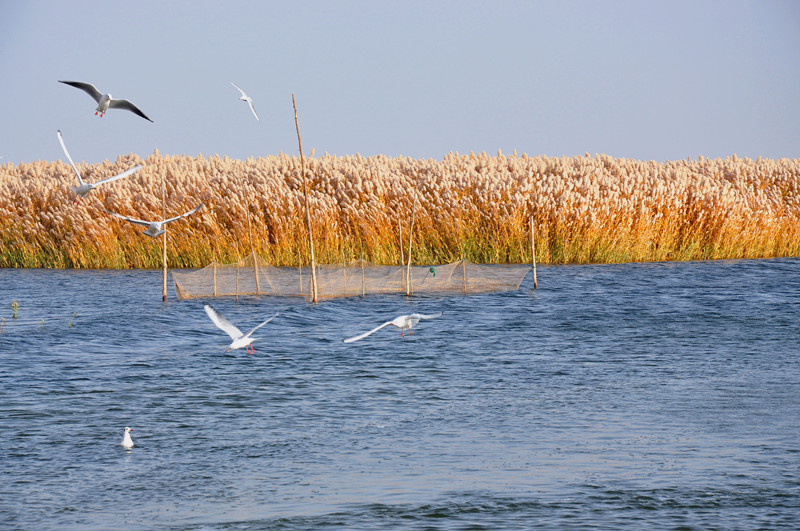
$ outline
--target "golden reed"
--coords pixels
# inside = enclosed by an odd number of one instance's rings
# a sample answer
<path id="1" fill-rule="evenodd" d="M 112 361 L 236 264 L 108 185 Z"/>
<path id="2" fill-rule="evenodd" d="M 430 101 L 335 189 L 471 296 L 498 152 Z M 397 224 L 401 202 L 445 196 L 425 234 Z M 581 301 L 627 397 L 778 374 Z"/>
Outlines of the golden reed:
<path id="1" fill-rule="evenodd" d="M 440 161 L 382 156 L 313 156 L 306 159 L 315 247 L 318 263 L 338 263 L 362 257 L 380 264 L 400 263 L 400 229 L 406 246 L 413 203 L 416 196 L 413 257 L 414 263 L 443 263 L 463 258 L 482 263 L 529 263 L 529 216 L 535 218 L 537 262 L 544 263 L 616 262 L 800 256 L 800 159 L 706 159 L 659 162 L 614 158 L 604 155 L 560 158 L 450 153 Z M 121 156 L 114 162 L 78 165 L 85 178 L 93 183 L 140 163 L 145 167 L 129 178 L 99 187 L 79 203 L 73 203 L 74 174 L 68 164 L 39 162 L 0 165 L 0 267 L 157 268 L 161 262 L 160 240 L 143 236 L 141 228 L 107 215 L 104 209 L 140 219 L 161 219 L 184 212 L 202 202 L 206 207 L 191 217 L 167 224 L 169 267 L 203 267 L 213 260 L 232 262 L 254 250 L 276 266 L 309 262 L 299 157 L 283 155 L 237 160 L 218 157 L 161 156 L 157 152 L 143 160 L 135 155 Z M 166 183 L 165 202 L 162 206 L 162 181 Z"/>

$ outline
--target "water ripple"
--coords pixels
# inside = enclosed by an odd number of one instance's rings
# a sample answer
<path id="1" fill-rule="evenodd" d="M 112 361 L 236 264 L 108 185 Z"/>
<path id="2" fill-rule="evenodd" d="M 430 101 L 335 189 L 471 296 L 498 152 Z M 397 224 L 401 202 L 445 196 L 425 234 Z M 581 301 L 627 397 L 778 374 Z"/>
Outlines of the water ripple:
<path id="1" fill-rule="evenodd" d="M 204 316 L 203 301 L 161 302 L 158 275 L 152 272 L 1 270 L 0 316 L 7 322 L 0 333 L 0 520 L 12 528 L 106 529 L 111 521 L 132 527 L 190 529 L 430 528 L 441 529 L 551 528 L 646 529 L 681 528 L 797 528 L 800 499 L 800 359 L 800 291 L 796 289 L 800 259 L 540 268 L 540 290 L 449 298 L 381 296 L 308 304 L 298 300 L 262 298 L 220 299 L 214 305 L 242 329 L 280 310 L 281 315 L 261 331 L 255 355 L 223 352 L 228 339 Z M 423 322 L 411 337 L 388 328 L 350 346 L 340 341 L 402 313 L 440 311 L 442 318 Z M 136 446 L 128 452 L 118 445 L 124 426 L 133 426 Z M 7 304 L 14 298 L 20 303 L 16 320 Z"/>

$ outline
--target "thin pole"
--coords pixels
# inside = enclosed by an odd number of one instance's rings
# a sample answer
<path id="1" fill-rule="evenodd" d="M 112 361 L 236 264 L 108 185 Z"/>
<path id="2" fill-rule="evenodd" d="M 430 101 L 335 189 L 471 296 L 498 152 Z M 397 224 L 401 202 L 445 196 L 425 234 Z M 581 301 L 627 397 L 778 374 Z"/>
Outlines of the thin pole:
<path id="1" fill-rule="evenodd" d="M 531 242 L 532 263 L 532 267 L 533 283 L 534 289 L 538 288 L 535 251 L 535 245 L 534 240 L 535 232 L 534 217 L 530 216 L 529 224 L 530 222 Z"/>
<path id="2" fill-rule="evenodd" d="M 302 267 L 302 259 L 301 257 L 299 247 L 298 250 L 298 269 L 299 275 L 300 293 L 302 296 L 303 292 L 303 288 Z"/>
<path id="3" fill-rule="evenodd" d="M 214 288 L 213 295 L 215 297 L 217 297 L 218 290 L 217 285 L 217 264 L 215 260 L 213 263 L 213 290 Z"/>
<path id="4" fill-rule="evenodd" d="M 166 230 L 163 234 L 163 240 L 162 244 L 163 248 L 162 263 L 163 267 L 162 268 L 163 275 L 162 276 L 162 301 L 167 302 L 167 237 Z M 165 177 L 163 172 L 162 174 L 162 219 L 166 219 L 165 212 Z"/>
<path id="5" fill-rule="evenodd" d="M 415 219 L 415 212 L 417 201 L 416 192 L 414 196 L 414 201 L 412 209 L 412 217 L 410 227 L 408 257 L 408 261 L 406 277 L 407 277 L 406 288 L 406 295 L 410 296 L 412 291 L 411 284 L 411 269 L 412 251 L 413 231 L 413 227 Z"/>
<path id="6" fill-rule="evenodd" d="M 253 257 L 254 267 L 254 272 L 256 288 L 256 293 L 260 295 L 260 285 L 258 273 L 258 265 L 256 256 L 254 251 L 252 235 L 251 223 L 249 213 L 249 207 L 246 212 L 248 224 L 249 238 L 251 250 L 251 256 Z"/>
<path id="7" fill-rule="evenodd" d="M 163 264 L 162 301 L 165 302 L 167 301 L 167 240 L 167 235 L 165 231 L 163 234 Z"/>
<path id="8" fill-rule="evenodd" d="M 400 217 L 398 215 L 398 229 L 399 233 L 400 251 L 401 256 L 400 259 L 400 263 L 401 267 L 404 263 L 405 265 L 404 252 L 404 248 L 402 234 L 402 225 Z"/>
<path id="9" fill-rule="evenodd" d="M 235 301 L 238 302 L 239 292 L 239 278 L 240 268 L 241 262 L 239 249 L 238 244 L 238 240 L 235 241 L 236 247 L 237 257 L 236 272 L 235 295 Z"/>
<path id="10" fill-rule="evenodd" d="M 295 121 L 298 139 L 301 163 L 301 171 L 304 188 L 304 197 L 306 217 L 308 233 L 310 253 L 311 263 L 312 287 L 312 302 L 317 303 L 318 298 L 316 272 L 316 268 L 314 252 L 313 240 L 311 228 L 311 219 L 308 198 L 308 185 L 304 169 L 304 159 L 296 105 L 295 97 L 293 93 L 292 96 Z"/>
<path id="11" fill-rule="evenodd" d="M 216 297 L 218 296 L 217 275 L 217 262 L 216 258 L 219 257 L 219 253 L 217 245 L 215 239 L 215 250 L 213 264 L 213 296 Z"/>
<path id="12" fill-rule="evenodd" d="M 467 278 L 466 267 L 464 257 L 462 253 L 462 258 L 461 260 L 462 264 L 463 282 L 464 292 L 466 296 L 468 293 L 467 282 Z"/>

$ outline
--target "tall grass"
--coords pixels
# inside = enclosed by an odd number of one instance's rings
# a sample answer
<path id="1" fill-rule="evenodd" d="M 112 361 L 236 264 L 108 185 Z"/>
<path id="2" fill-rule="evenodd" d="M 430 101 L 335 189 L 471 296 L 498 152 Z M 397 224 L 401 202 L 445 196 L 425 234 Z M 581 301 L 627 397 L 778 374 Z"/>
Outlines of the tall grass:
<path id="1" fill-rule="evenodd" d="M 415 194 L 419 202 L 415 212 L 413 262 L 418 263 L 449 262 L 463 257 L 482 264 L 530 262 L 529 215 L 535 218 L 537 262 L 546 263 L 614 262 L 790 256 L 800 256 L 800 159 L 703 158 L 662 163 L 615 158 L 604 155 L 560 158 L 450 153 L 441 160 L 378 156 L 313 156 L 306 159 L 315 246 L 319 263 L 336 263 L 362 257 L 383 264 L 400 263 L 398 225 L 402 225 L 406 243 Z M 140 228 L 105 214 L 104 209 L 143 219 L 162 219 L 161 178 L 166 177 L 166 215 L 182 213 L 202 201 L 206 207 L 196 214 L 168 225 L 168 259 L 171 267 L 201 267 L 213 260 L 230 262 L 251 252 L 247 215 L 252 223 L 252 248 L 276 266 L 309 262 L 299 157 L 282 155 L 238 161 L 223 157 L 160 156 L 157 151 L 144 160 L 133 154 L 99 164 L 79 164 L 80 171 L 91 181 L 101 180 L 140 162 L 145 167 L 129 178 L 101 186 L 75 205 L 70 187 L 75 176 L 67 164 L 39 162 L 0 165 L 0 267 L 157 268 L 161 262 L 160 242 L 140 234 Z"/>

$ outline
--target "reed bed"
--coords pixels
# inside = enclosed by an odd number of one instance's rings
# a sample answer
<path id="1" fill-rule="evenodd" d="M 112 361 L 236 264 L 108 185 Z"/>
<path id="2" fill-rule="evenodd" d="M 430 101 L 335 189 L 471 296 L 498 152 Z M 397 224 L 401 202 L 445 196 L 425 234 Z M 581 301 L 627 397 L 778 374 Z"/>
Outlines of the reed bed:
<path id="1" fill-rule="evenodd" d="M 530 261 L 529 217 L 536 223 L 536 260 L 541 263 L 585 263 L 800 256 L 800 159 L 705 158 L 657 163 L 599 155 L 562 158 L 450 153 L 441 160 L 380 156 L 313 156 L 306 158 L 315 249 L 319 263 L 339 263 L 363 257 L 378 264 L 400 263 L 400 230 L 406 245 L 413 211 L 414 221 L 414 263 L 442 263 L 464 258 L 477 263 L 522 263 Z M 157 151 L 145 159 L 133 154 L 99 164 L 78 164 L 83 175 L 94 183 L 141 162 L 143 169 L 129 178 L 99 187 L 79 203 L 73 203 L 74 174 L 68 164 L 39 162 L 0 165 L 0 267 L 112 268 L 158 268 L 161 262 L 160 240 L 141 235 L 141 228 L 107 215 L 104 209 L 140 219 L 162 219 L 185 211 L 202 202 L 206 207 L 191 217 L 167 224 L 169 267 L 203 267 L 213 260 L 231 263 L 254 250 L 274 265 L 295 265 L 309 262 L 299 157 L 283 155 L 237 160 L 221 157 L 162 156 Z"/>

